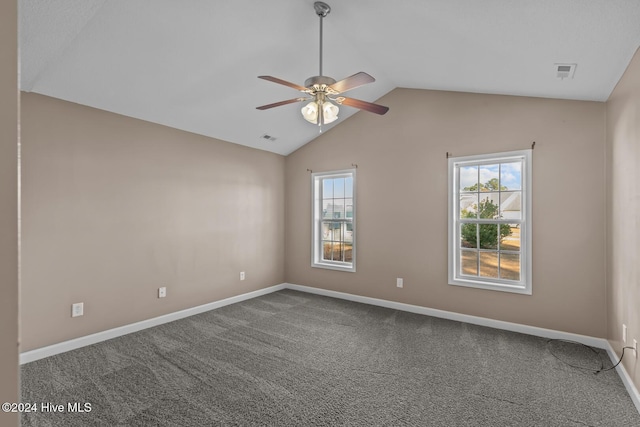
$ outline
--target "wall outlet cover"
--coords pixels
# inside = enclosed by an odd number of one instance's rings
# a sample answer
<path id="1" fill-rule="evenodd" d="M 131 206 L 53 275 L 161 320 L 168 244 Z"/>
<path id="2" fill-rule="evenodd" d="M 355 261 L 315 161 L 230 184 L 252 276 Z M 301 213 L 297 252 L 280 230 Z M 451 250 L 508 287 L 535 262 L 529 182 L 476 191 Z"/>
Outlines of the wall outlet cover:
<path id="1" fill-rule="evenodd" d="M 76 303 L 72 304 L 72 311 L 71 315 L 72 317 L 76 317 L 83 316 L 83 304 L 81 301 L 80 303 Z"/>

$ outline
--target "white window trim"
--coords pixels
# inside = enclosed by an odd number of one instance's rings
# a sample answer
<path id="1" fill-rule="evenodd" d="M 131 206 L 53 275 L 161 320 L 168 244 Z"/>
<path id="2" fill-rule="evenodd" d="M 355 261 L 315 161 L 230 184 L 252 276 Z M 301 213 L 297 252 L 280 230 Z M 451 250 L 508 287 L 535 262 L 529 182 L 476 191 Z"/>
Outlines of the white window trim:
<path id="1" fill-rule="evenodd" d="M 321 268 L 349 272 L 356 272 L 356 212 L 357 208 L 356 193 L 356 169 L 346 169 L 334 171 L 314 173 L 311 174 L 312 222 L 312 235 L 311 266 L 317 268 Z M 351 222 L 352 226 L 352 262 L 348 263 L 336 261 L 330 261 L 322 260 L 322 241 L 321 237 L 322 217 L 322 192 L 319 188 L 319 183 L 322 179 L 329 177 L 335 178 L 346 177 L 352 177 L 353 181 L 353 198 L 352 218 Z"/>
<path id="2" fill-rule="evenodd" d="M 461 157 L 448 158 L 448 281 L 450 285 L 462 286 L 530 295 L 532 294 L 532 202 L 532 149 Z M 521 281 L 517 282 L 491 278 L 462 278 L 457 275 L 458 267 L 457 251 L 460 239 L 459 234 L 458 219 L 459 199 L 457 193 L 459 174 L 455 172 L 457 168 L 466 164 L 494 164 L 498 162 L 503 162 L 517 159 L 524 159 L 522 174 L 522 189 L 524 193 L 522 210 L 521 245 Z"/>

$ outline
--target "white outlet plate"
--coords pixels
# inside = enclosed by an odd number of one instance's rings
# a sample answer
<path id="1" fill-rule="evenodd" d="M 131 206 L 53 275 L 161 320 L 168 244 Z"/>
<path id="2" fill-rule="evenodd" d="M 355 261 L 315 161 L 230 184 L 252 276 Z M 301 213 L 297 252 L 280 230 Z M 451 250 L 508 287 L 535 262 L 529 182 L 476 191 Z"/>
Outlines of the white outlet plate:
<path id="1" fill-rule="evenodd" d="M 635 358 L 637 358 L 637 356 L 638 344 L 636 339 L 634 339 L 633 342 L 633 346 L 634 348 L 633 353 Z"/>
<path id="2" fill-rule="evenodd" d="M 397 282 L 396 284 L 398 288 L 403 288 L 403 278 L 397 278 Z"/>
<path id="3" fill-rule="evenodd" d="M 71 315 L 72 317 L 76 317 L 83 316 L 83 304 L 81 301 L 80 303 L 76 303 L 72 304 L 72 311 Z"/>
<path id="4" fill-rule="evenodd" d="M 626 324 L 623 324 L 622 327 L 622 337 L 623 343 L 627 344 L 627 328 Z"/>
<path id="5" fill-rule="evenodd" d="M 241 281 L 245 280 L 245 272 L 240 272 L 240 279 Z"/>
<path id="6" fill-rule="evenodd" d="M 167 296 L 167 292 L 166 287 L 160 287 L 158 290 L 158 298 L 163 298 Z"/>

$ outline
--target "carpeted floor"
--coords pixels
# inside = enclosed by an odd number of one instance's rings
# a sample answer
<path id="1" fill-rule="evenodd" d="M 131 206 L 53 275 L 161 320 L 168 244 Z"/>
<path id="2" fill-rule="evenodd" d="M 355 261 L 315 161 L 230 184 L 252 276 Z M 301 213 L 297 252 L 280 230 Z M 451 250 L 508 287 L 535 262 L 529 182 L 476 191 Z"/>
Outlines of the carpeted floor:
<path id="1" fill-rule="evenodd" d="M 22 369 L 22 402 L 64 404 L 65 413 L 29 413 L 22 416 L 22 426 L 211 426 L 215 425 L 264 426 L 346 425 L 359 426 L 640 426 L 640 417 L 615 370 L 595 374 L 569 366 L 562 361 L 594 369 L 611 364 L 604 351 L 593 352 L 583 346 L 558 342 L 548 343 L 546 339 L 293 291 L 285 290 L 27 364 Z M 91 412 L 66 413 L 67 403 L 91 403 Z"/>

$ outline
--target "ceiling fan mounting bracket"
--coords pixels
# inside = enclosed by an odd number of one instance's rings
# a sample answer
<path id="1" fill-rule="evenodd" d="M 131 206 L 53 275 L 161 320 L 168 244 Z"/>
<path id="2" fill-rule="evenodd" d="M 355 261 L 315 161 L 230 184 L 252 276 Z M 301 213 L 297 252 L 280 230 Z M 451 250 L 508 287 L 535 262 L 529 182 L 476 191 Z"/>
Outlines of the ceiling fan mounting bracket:
<path id="1" fill-rule="evenodd" d="M 314 4 L 314 8 L 318 16 L 325 17 L 328 15 L 331 10 L 330 6 L 329 5 L 325 3 L 320 1 L 316 1 Z"/>

